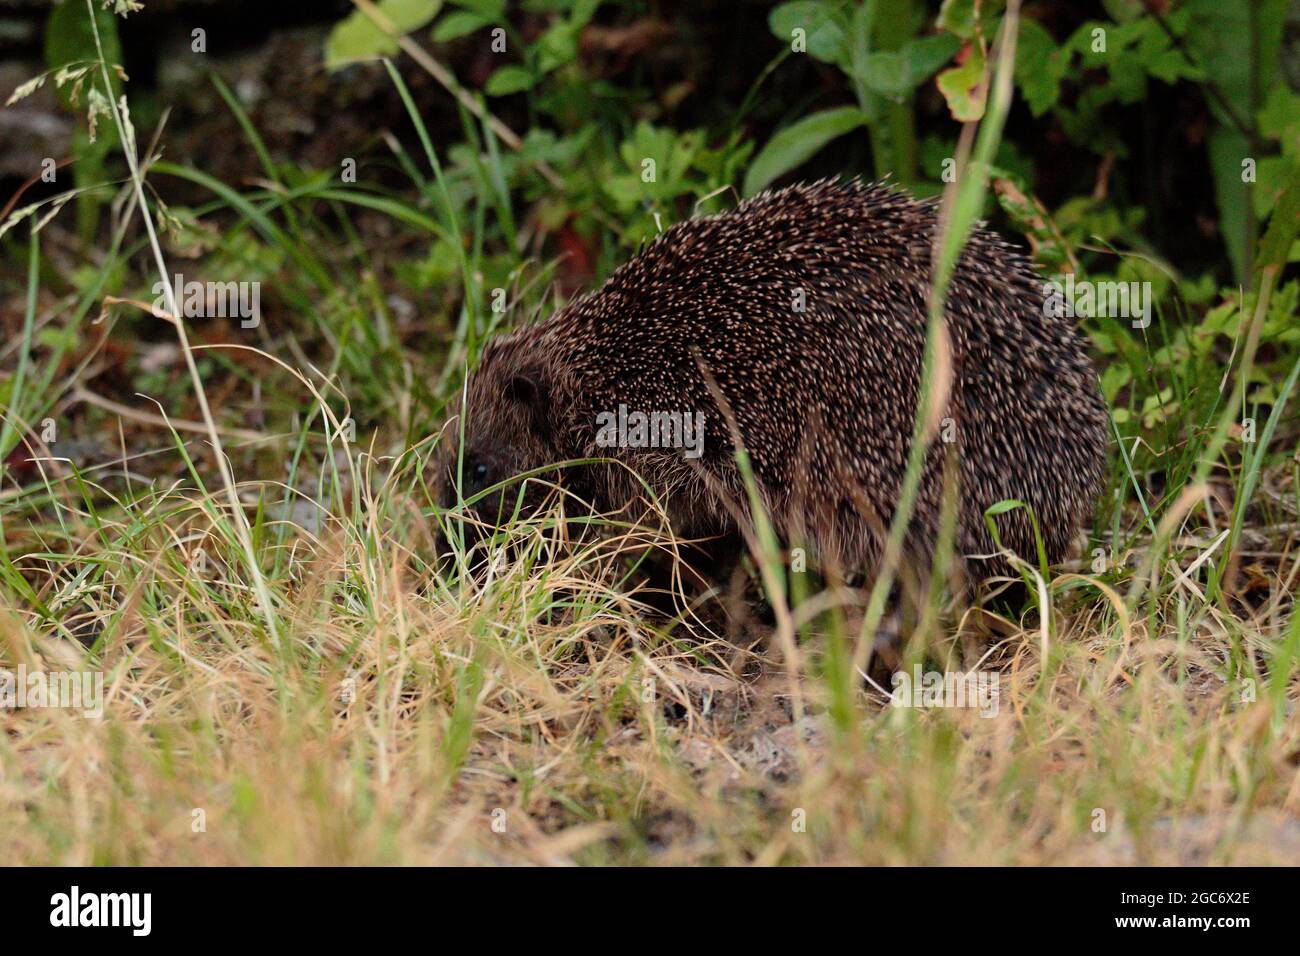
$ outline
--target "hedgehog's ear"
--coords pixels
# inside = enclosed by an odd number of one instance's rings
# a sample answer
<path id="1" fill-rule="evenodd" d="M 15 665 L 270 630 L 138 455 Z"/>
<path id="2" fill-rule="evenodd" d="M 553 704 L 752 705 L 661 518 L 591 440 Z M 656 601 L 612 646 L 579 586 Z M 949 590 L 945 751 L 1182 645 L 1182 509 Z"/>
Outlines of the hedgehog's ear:
<path id="1" fill-rule="evenodd" d="M 505 396 L 508 400 L 527 406 L 533 406 L 539 403 L 542 397 L 543 385 L 539 372 L 535 369 L 526 369 L 517 372 L 509 377 L 505 384 Z"/>
<path id="2" fill-rule="evenodd" d="M 550 404 L 550 388 L 546 378 L 540 367 L 530 366 L 516 371 L 507 378 L 504 387 L 504 398 L 523 407 L 528 413 L 539 433 L 548 431 L 549 419 L 547 412 Z"/>

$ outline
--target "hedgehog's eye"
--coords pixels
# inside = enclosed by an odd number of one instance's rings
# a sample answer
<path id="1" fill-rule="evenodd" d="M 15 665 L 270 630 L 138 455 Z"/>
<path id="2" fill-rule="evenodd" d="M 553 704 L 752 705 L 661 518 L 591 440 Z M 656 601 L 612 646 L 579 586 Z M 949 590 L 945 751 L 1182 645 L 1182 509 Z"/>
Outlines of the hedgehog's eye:
<path id="1" fill-rule="evenodd" d="M 476 482 L 484 482 L 487 478 L 489 469 L 485 463 L 480 462 L 473 468 L 473 477 Z"/>

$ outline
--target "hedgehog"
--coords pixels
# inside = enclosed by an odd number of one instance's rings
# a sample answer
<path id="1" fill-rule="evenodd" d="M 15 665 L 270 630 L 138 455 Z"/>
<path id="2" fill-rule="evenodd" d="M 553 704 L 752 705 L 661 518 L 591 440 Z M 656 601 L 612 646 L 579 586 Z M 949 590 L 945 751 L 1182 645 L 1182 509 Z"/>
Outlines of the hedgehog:
<path id="1" fill-rule="evenodd" d="M 549 476 L 600 514 L 619 513 L 654 496 L 678 538 L 729 538 L 752 529 L 753 517 L 737 450 L 744 447 L 760 502 L 782 542 L 806 547 L 809 558 L 842 574 L 869 575 L 880 562 L 910 452 L 925 343 L 938 208 L 884 182 L 825 180 L 762 193 L 727 212 L 676 223 L 614 272 L 599 290 L 577 298 L 546 319 L 489 340 L 465 386 L 461 423 L 448 428 L 442 470 L 444 504 L 478 496 L 473 510 L 488 526 L 514 511 L 518 489 L 508 479 L 555 463 L 581 461 Z M 1010 570 L 1001 548 L 1037 563 L 1033 522 L 1023 507 L 999 514 L 995 543 L 984 514 L 994 503 L 1013 498 L 1032 508 L 1049 562 L 1063 561 L 1090 514 L 1105 473 L 1108 416 L 1084 340 L 1069 320 L 1044 307 L 1046 286 L 1027 256 L 979 224 L 957 262 L 945 306 L 951 373 L 939 434 L 927 449 L 903 558 L 914 567 L 927 567 L 936 545 L 944 496 L 945 448 L 956 450 L 958 570 L 977 582 Z M 522 499 L 526 508 L 538 507 L 546 495 L 534 487 Z"/>

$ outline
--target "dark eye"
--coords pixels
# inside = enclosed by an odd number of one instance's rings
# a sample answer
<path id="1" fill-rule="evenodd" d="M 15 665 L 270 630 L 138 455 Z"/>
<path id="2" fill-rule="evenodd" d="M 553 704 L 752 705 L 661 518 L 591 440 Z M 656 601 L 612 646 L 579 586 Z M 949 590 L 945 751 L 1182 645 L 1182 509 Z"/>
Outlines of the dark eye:
<path id="1" fill-rule="evenodd" d="M 486 480 L 489 470 L 487 464 L 479 462 L 473 469 L 473 478 L 477 481 L 482 482 Z"/>

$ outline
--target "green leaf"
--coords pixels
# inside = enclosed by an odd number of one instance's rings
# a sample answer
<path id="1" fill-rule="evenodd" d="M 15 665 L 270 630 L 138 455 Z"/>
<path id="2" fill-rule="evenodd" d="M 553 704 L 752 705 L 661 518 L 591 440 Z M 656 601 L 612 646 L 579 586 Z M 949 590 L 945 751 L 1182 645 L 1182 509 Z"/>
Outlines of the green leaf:
<path id="1" fill-rule="evenodd" d="M 335 25 L 325 43 L 325 62 L 328 69 L 337 69 L 355 60 L 394 55 L 399 49 L 397 41 L 386 34 L 359 9 Z M 429 23 L 441 9 L 442 0 L 381 0 L 377 5 L 380 12 L 389 20 L 400 35 L 404 35 Z"/>
<path id="2" fill-rule="evenodd" d="M 1280 269 L 1287 262 L 1292 244 L 1300 230 L 1300 176 L 1293 171 L 1291 181 L 1277 203 L 1265 234 L 1260 244 L 1255 267 L 1261 271 L 1270 267 Z"/>
<path id="3" fill-rule="evenodd" d="M 1103 6 L 1109 16 L 1118 23 L 1127 23 L 1146 15 L 1142 0 L 1103 0 Z"/>
<path id="4" fill-rule="evenodd" d="M 1264 105 L 1260 110 L 1258 116 L 1258 126 L 1262 136 L 1279 141 L 1283 155 L 1293 159 L 1300 159 L 1300 96 L 1292 92 L 1283 84 L 1278 84 L 1269 91 Z"/>
<path id="5" fill-rule="evenodd" d="M 863 58 L 862 66 L 854 68 L 854 76 L 870 89 L 875 92 L 888 95 L 902 93 L 910 88 L 907 58 L 902 51 L 871 50 Z"/>
<path id="6" fill-rule="evenodd" d="M 1217 87 L 1240 116 L 1249 118 L 1257 90 L 1269 89 L 1276 74 L 1287 0 L 1257 0 L 1253 3 L 1233 3 L 1222 0 L 1188 0 L 1180 7 L 1190 16 L 1185 38 L 1197 64 L 1211 71 Z M 1231 120 L 1215 98 L 1207 96 L 1207 105 L 1221 123 L 1230 126 Z"/>
<path id="7" fill-rule="evenodd" d="M 987 39 L 995 35 L 1005 6 L 1005 0 L 944 0 L 936 21 L 937 27 L 965 40 L 973 40 L 980 31 Z"/>
<path id="8" fill-rule="evenodd" d="M 1190 64 L 1185 56 L 1177 49 L 1170 47 L 1146 61 L 1146 69 L 1149 74 L 1166 83 L 1172 85 L 1184 78 L 1199 82 L 1204 81 L 1204 71 Z"/>
<path id="9" fill-rule="evenodd" d="M 538 67 L 543 72 L 548 72 L 577 58 L 578 40 L 583 25 L 558 19 L 536 41 Z"/>
<path id="10" fill-rule="evenodd" d="M 455 11 L 447 14 L 436 24 L 431 34 L 431 38 L 436 42 L 446 42 L 466 36 L 492 23 L 492 20 L 480 14 L 466 11 Z"/>
<path id="11" fill-rule="evenodd" d="M 940 12 L 937 25 L 963 39 L 971 39 L 975 36 L 976 14 L 976 0 L 944 0 Z"/>
<path id="12" fill-rule="evenodd" d="M 778 132 L 764 147 L 754 161 L 745 177 L 743 192 L 746 196 L 754 195 L 780 176 L 798 166 L 816 153 L 830 141 L 864 124 L 867 118 L 857 107 L 842 107 L 813 114 Z"/>
<path id="13" fill-rule="evenodd" d="M 985 517 L 994 516 L 998 516 L 1027 506 L 1021 501 L 1013 499 L 1004 499 L 990 506 L 985 512 Z"/>
<path id="14" fill-rule="evenodd" d="M 904 47 L 908 62 L 913 85 L 918 85 L 926 80 L 955 54 L 961 45 L 957 38 L 941 34 L 911 40 Z"/>
<path id="15" fill-rule="evenodd" d="M 980 119 L 984 113 L 987 94 L 987 88 L 983 83 L 985 60 L 984 53 L 978 45 L 969 44 L 969 54 L 965 62 L 940 73 L 936 81 L 938 88 L 945 98 L 953 118 L 959 122 L 970 122 Z"/>
<path id="16" fill-rule="evenodd" d="M 835 4 L 818 0 L 795 0 L 774 8 L 769 15 L 769 26 L 773 34 L 789 48 L 794 41 L 794 30 L 802 30 L 807 53 L 817 59 L 829 63 L 845 63 L 847 58 L 846 31 L 843 19 Z"/>
<path id="17" fill-rule="evenodd" d="M 1069 68 L 1069 51 L 1058 47 L 1050 33 L 1036 21 L 1026 18 L 1020 22 L 1016 54 L 1015 79 L 1034 117 L 1041 116 L 1058 101 L 1061 81 Z"/>
<path id="18" fill-rule="evenodd" d="M 631 197 L 638 203 L 647 200 L 659 203 L 667 203 L 679 196 L 695 192 L 688 174 L 704 140 L 699 130 L 678 132 L 668 128 L 658 128 L 643 120 L 638 124 L 631 137 L 620 144 L 619 153 L 626 171 L 608 176 L 605 184 L 607 192 L 621 204 Z M 643 177 L 648 167 L 646 160 L 653 160 L 654 177 L 646 181 Z"/>
<path id="19" fill-rule="evenodd" d="M 1247 140 L 1232 128 L 1217 127 L 1211 130 L 1208 140 L 1211 169 L 1213 173 L 1216 202 L 1219 212 L 1219 227 L 1232 263 L 1234 275 L 1239 279 L 1245 276 L 1246 262 L 1249 189 L 1242 179 L 1242 160 L 1252 155 Z"/>
<path id="20" fill-rule="evenodd" d="M 527 68 L 517 65 L 507 65 L 496 70 L 487 81 L 484 88 L 487 94 L 493 96 L 501 96 L 513 94 L 530 88 L 536 83 L 538 78 Z"/>
<path id="21" fill-rule="evenodd" d="M 451 0 L 455 5 L 483 17 L 487 20 L 496 22 L 504 18 L 506 5 L 506 0 Z"/>
<path id="22" fill-rule="evenodd" d="M 855 76 L 873 91 L 886 95 L 896 95 L 908 92 L 927 79 L 954 54 L 961 44 L 955 36 L 942 34 L 910 40 L 899 50 L 871 50 L 866 53 L 862 67 L 855 71 Z"/>

